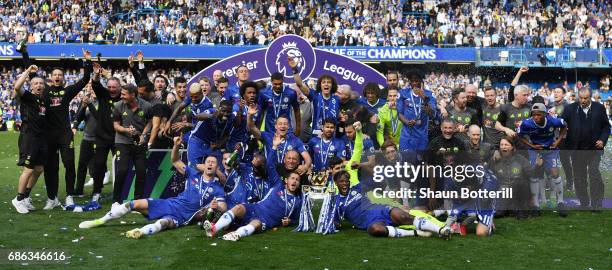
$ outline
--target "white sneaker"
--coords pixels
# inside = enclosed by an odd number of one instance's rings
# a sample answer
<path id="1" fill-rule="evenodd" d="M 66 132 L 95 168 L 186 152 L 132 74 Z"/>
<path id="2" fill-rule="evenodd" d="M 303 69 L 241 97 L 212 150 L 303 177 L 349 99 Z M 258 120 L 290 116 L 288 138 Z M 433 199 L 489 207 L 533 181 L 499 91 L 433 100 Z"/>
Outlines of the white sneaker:
<path id="1" fill-rule="evenodd" d="M 44 210 L 51 210 L 56 207 L 61 206 L 61 204 L 58 199 L 57 196 L 54 200 L 48 199 L 43 209 Z"/>
<path id="2" fill-rule="evenodd" d="M 19 201 L 18 202 L 17 197 L 15 197 L 12 201 L 13 206 L 14 206 L 18 213 L 22 214 L 26 214 L 30 212 L 29 211 L 26 205 L 25 200 L 26 199 Z"/>
<path id="3" fill-rule="evenodd" d="M 222 239 L 224 240 L 231 241 L 237 241 L 240 239 L 240 235 L 237 232 L 233 231 L 235 232 L 226 233 L 228 234 L 223 235 Z"/>
<path id="4" fill-rule="evenodd" d="M 36 209 L 32 202 L 32 199 L 28 197 L 24 199 L 25 203 L 26 206 L 29 211 L 33 211 L 36 210 Z"/>
<path id="5" fill-rule="evenodd" d="M 93 193 L 92 200 L 90 201 L 95 202 L 93 201 L 98 202 L 99 202 L 100 196 L 101 196 L 100 193 L 95 193 L 94 195 Z"/>
<path id="6" fill-rule="evenodd" d="M 87 187 L 93 186 L 94 181 L 93 178 L 89 178 L 88 182 L 85 183 L 84 186 Z"/>
<path id="7" fill-rule="evenodd" d="M 105 185 L 109 183 L 110 179 L 110 173 L 111 172 L 107 171 L 104 176 L 103 185 Z"/>
<path id="8" fill-rule="evenodd" d="M 74 205 L 74 200 L 72 196 L 68 195 L 67 197 L 66 195 L 65 201 L 65 205 L 68 206 Z"/>

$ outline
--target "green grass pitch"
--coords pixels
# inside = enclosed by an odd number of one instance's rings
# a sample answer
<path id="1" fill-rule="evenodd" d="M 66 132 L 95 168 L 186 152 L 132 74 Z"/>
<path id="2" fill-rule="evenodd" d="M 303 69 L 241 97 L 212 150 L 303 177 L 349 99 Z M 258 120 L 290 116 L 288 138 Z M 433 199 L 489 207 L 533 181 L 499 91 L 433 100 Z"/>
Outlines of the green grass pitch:
<path id="1" fill-rule="evenodd" d="M 140 214 L 129 214 L 121 221 L 113 221 L 105 227 L 88 230 L 77 229 L 80 221 L 101 216 L 109 209 L 110 185 L 106 185 L 104 191 L 103 210 L 85 213 L 64 212 L 60 209 L 49 211 L 38 210 L 26 215 L 17 214 L 10 202 L 15 196 L 18 177 L 21 169 L 16 167 L 17 153 L 16 145 L 18 134 L 11 132 L 0 133 L 0 225 L 0 249 L 38 250 L 47 249 L 63 251 L 71 258 L 64 264 L 29 264 L 27 268 L 46 269 L 72 268 L 83 269 L 127 269 L 131 268 L 160 269 L 392 269 L 609 269 L 612 264 L 612 211 L 608 210 L 601 213 L 581 212 L 572 212 L 568 218 L 562 219 L 552 212 L 547 212 L 540 218 L 518 221 L 511 218 L 495 220 L 497 230 L 490 239 L 480 239 L 474 236 L 463 237 L 457 236 L 448 241 L 437 238 L 410 238 L 394 239 L 369 237 L 365 232 L 352 229 L 346 229 L 337 234 L 328 236 L 292 232 L 288 229 L 282 229 L 252 236 L 237 242 L 225 242 L 219 239 L 205 239 L 201 230 L 194 225 L 162 233 L 139 240 L 127 239 L 121 233 L 148 223 Z M 42 176 L 32 194 L 36 208 L 42 209 L 46 196 Z M 7 258 L 0 258 L 0 269 L 25 268 L 19 264 L 7 264 Z M 63 171 L 60 175 L 60 198 L 64 199 Z M 604 178 L 610 180 L 611 172 L 604 172 Z M 77 199 L 77 203 L 83 202 L 89 198 Z M 608 192 L 611 183 L 606 183 Z M 86 188 L 86 195 L 92 190 Z"/>

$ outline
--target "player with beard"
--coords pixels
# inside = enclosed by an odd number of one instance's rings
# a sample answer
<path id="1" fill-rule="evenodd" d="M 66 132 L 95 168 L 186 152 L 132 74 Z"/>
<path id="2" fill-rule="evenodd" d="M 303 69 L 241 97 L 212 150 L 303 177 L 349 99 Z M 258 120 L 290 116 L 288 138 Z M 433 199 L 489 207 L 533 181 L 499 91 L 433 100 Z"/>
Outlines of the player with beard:
<path id="1" fill-rule="evenodd" d="M 226 100 L 231 100 L 234 105 L 234 112 L 237 111 L 242 95 L 241 94 L 241 89 L 242 85 L 248 81 L 250 76 L 248 68 L 244 65 L 239 65 L 236 70 L 236 75 L 237 83 L 230 85 L 224 93 L 223 98 Z"/>
<path id="2" fill-rule="evenodd" d="M 289 58 L 289 64 L 294 71 L 294 79 L 299 90 L 309 99 L 312 104 L 313 111 L 312 116 L 312 134 L 316 135 L 320 134 L 324 120 L 328 118 L 333 119 L 337 124 L 340 105 L 340 98 L 335 94 L 338 90 L 338 86 L 335 78 L 329 75 L 322 75 L 317 80 L 316 89 L 311 89 L 303 83 L 302 79 L 297 70 L 297 63 L 291 58 Z"/>
<path id="3" fill-rule="evenodd" d="M 43 99 L 47 108 L 45 113 L 47 121 L 45 136 L 48 146 L 48 154 L 45 165 L 44 176 L 48 199 L 46 204 L 43 210 L 50 210 L 60 205 L 60 203 L 57 197 L 59 181 L 59 162 L 58 151 L 61 155 L 62 163 L 64 164 L 66 185 L 66 204 L 70 205 L 74 204 L 73 198 L 76 173 L 73 135 L 69 118 L 69 108 L 71 100 L 86 86 L 89 81 L 92 70 L 91 53 L 84 50 L 84 70 L 83 77 L 74 84 L 69 86 L 65 86 L 65 82 L 64 71 L 60 68 L 53 68 L 51 75 L 51 84 L 46 85 L 43 96 Z"/>
<path id="4" fill-rule="evenodd" d="M 30 86 L 29 92 L 22 89 L 30 74 L 38 72 L 38 67 L 33 65 L 27 68 L 21 75 L 15 83 L 14 88 L 14 92 L 16 99 L 20 104 L 19 108 L 22 118 L 22 123 L 20 131 L 18 143 L 19 151 L 19 159 L 18 166 L 23 166 L 23 170 L 19 178 L 17 190 L 17 196 L 12 200 L 12 204 L 19 214 L 25 214 L 35 209 L 29 196 L 31 191 L 43 170 L 47 152 L 47 145 L 44 138 L 46 126 L 46 108 L 43 98 L 43 93 L 45 86 L 44 78 L 34 76 L 29 82 Z"/>
<path id="5" fill-rule="evenodd" d="M 304 164 L 299 165 L 296 170 L 299 175 L 303 175 L 310 170 L 312 162 L 310 155 L 299 138 L 289 132 L 289 120 L 287 117 L 283 116 L 278 117 L 274 126 L 276 130 L 275 132 L 261 131 L 257 128 L 255 126 L 253 118 L 258 112 L 257 108 L 254 104 L 248 109 L 247 124 L 248 129 L 252 135 L 263 143 L 264 147 L 264 152 L 269 163 L 279 164 L 283 162 L 288 151 L 295 149 L 304 160 Z"/>
<path id="6" fill-rule="evenodd" d="M 93 176 L 94 182 L 92 194 L 92 201 L 98 201 L 102 191 L 105 174 L 107 170 L 107 158 L 111 151 L 114 155 L 116 151 L 115 144 L 115 131 L 113 121 L 114 117 L 113 114 L 114 103 L 121 100 L 121 82 L 118 78 L 110 77 L 110 72 L 102 68 L 98 64 L 94 64 L 94 75 L 91 84 L 94 92 L 98 101 L 98 107 L 95 116 L 97 123 L 95 133 L 95 138 L 94 169 Z M 101 84 L 100 79 L 101 76 L 108 78 L 106 88 Z"/>
<path id="7" fill-rule="evenodd" d="M 492 145 L 495 149 L 499 149 L 499 142 L 504 135 L 503 131 L 496 130 L 495 125 L 499 116 L 501 106 L 496 102 L 497 94 L 495 89 L 491 87 L 486 87 L 484 91 L 486 103 L 482 106 L 482 118 L 483 140 L 488 143 Z"/>
<path id="8" fill-rule="evenodd" d="M 395 70 L 391 70 L 387 72 L 386 76 L 386 80 L 387 86 L 380 91 L 380 96 L 383 97 L 388 97 L 388 92 L 393 89 L 398 91 L 399 93 L 399 72 Z"/>
<path id="9" fill-rule="evenodd" d="M 302 199 L 300 189 L 300 175 L 294 172 L 287 177 L 285 185 L 281 182 L 271 189 L 261 201 L 253 204 L 240 204 L 234 207 L 222 215 L 218 222 L 214 224 L 209 221 L 203 222 L 203 227 L 206 232 L 206 236 L 213 237 L 231 225 L 235 221 L 241 226 L 235 231 L 228 233 L 223 236 L 223 240 L 233 241 L 237 241 L 242 238 L 252 235 L 255 231 L 263 232 L 267 229 L 276 227 L 280 225 L 284 226 L 288 226 L 298 221 L 302 203 Z"/>
<path id="10" fill-rule="evenodd" d="M 468 129 L 470 125 L 476 125 L 478 122 L 478 115 L 476 110 L 466 106 L 467 102 L 467 95 L 464 89 L 459 88 L 452 91 L 453 104 L 446 109 L 449 118 L 453 119 L 456 123 L 456 136 L 463 140 L 467 142 L 469 141 L 467 134 Z M 444 109 L 441 109 L 443 115 L 445 114 Z"/>
<path id="11" fill-rule="evenodd" d="M 336 129 L 336 125 L 334 120 L 330 118 L 323 120 L 322 132 L 321 132 L 320 136 L 314 137 L 309 141 L 308 146 L 309 152 L 314 161 L 312 170 L 315 172 L 319 172 L 328 169 L 329 165 L 328 161 L 329 157 L 334 156 L 341 158 L 343 160 L 347 160 L 347 152 L 343 140 L 335 138 L 334 133 Z"/>
<path id="12" fill-rule="evenodd" d="M 181 161 L 178 153 L 181 143 L 180 137 L 174 138 L 174 146 L 172 152 L 172 162 L 175 169 L 181 174 L 185 175 L 186 183 L 185 190 L 176 197 L 165 199 L 153 199 L 153 198 L 133 200 L 123 204 L 115 203 L 112 206 L 110 211 L 102 217 L 94 220 L 81 222 L 79 228 L 86 229 L 98 227 L 114 219 L 118 219 L 132 211 L 136 211 L 142 214 L 149 220 L 156 220 L 156 222 L 143 227 L 131 230 L 125 233 L 125 237 L 138 239 L 145 235 L 151 235 L 159 232 L 163 230 L 172 229 L 189 224 L 198 210 L 205 206 L 223 212 L 228 208 L 225 202 L 225 194 L 222 187 L 219 183 L 215 176 L 217 169 L 217 162 L 215 157 L 211 156 L 204 158 L 202 163 L 196 164 L 192 166 L 188 166 Z"/>

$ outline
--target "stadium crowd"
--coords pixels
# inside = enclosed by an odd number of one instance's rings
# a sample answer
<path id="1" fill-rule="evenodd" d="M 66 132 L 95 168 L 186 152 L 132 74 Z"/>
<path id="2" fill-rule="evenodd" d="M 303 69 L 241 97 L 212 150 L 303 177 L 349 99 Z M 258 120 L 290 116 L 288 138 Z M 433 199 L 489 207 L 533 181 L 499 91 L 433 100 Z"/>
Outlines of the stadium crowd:
<path id="1" fill-rule="evenodd" d="M 305 37 L 315 46 L 452 46 L 499 47 L 553 47 L 612 48 L 612 4 L 607 0 L 575 1 L 552 0 L 548 1 L 460 1 L 426 0 L 419 1 L 389 0 L 366 1 L 352 0 L 330 1 L 316 0 L 264 1 L 256 0 L 203 1 L 185 0 L 173 1 L 149 0 L 145 1 L 113 0 L 80 1 L 70 0 L 46 1 L 24 0 L 10 0 L 0 3 L 0 42 L 15 42 L 25 38 L 31 43 L 87 43 L 91 42 L 114 44 L 199 44 L 266 45 L 282 34 L 296 34 Z"/>

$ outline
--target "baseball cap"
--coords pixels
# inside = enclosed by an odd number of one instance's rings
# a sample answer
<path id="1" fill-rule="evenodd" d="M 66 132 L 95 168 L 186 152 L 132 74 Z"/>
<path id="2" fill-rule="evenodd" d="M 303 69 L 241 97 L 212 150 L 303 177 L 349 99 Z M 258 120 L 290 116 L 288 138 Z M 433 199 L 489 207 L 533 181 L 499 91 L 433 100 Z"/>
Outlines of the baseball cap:
<path id="1" fill-rule="evenodd" d="M 542 112 L 546 112 L 547 110 L 546 111 L 546 106 L 542 103 L 536 103 L 532 105 L 531 112 L 539 111 Z"/>

